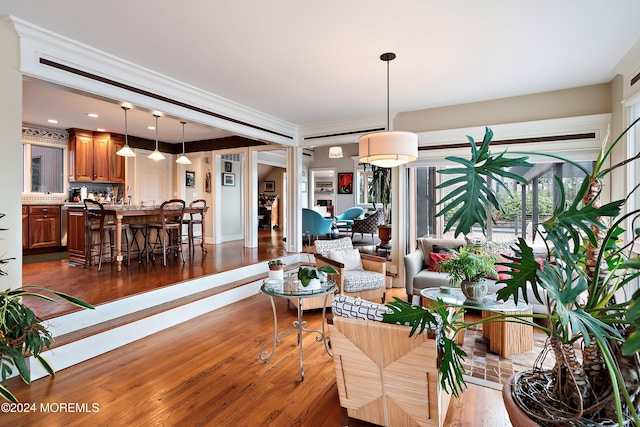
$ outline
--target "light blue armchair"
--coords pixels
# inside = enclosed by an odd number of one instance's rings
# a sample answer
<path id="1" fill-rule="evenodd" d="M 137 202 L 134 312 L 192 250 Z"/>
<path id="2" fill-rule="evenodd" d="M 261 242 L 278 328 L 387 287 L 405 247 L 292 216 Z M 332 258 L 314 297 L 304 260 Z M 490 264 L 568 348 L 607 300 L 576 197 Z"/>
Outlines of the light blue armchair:
<path id="1" fill-rule="evenodd" d="M 364 214 L 364 209 L 360 207 L 351 207 L 341 214 L 335 217 L 336 223 L 337 228 L 341 231 L 351 231 L 352 226 L 354 222 L 354 219 L 362 217 Z"/>
<path id="2" fill-rule="evenodd" d="M 316 237 L 323 234 L 331 235 L 331 227 L 333 223 L 333 218 L 325 218 L 319 213 L 311 209 L 303 208 L 302 211 L 302 230 L 303 234 L 309 234 Z"/>

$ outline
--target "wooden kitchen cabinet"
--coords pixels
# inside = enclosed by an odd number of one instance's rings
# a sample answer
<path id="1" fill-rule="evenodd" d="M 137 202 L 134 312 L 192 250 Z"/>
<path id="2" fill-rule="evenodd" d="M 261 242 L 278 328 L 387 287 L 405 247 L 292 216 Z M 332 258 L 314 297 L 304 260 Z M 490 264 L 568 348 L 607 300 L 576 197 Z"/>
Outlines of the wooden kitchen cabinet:
<path id="1" fill-rule="evenodd" d="M 70 260 L 79 263 L 84 263 L 85 259 L 85 248 L 86 244 L 85 240 L 86 228 L 86 212 L 84 208 L 77 208 L 69 208 L 67 212 L 67 249 Z"/>
<path id="2" fill-rule="evenodd" d="M 111 163 L 116 161 L 115 159 L 111 159 L 110 138 L 109 133 L 94 133 L 93 138 L 93 182 L 110 182 L 110 173 Z"/>
<path id="3" fill-rule="evenodd" d="M 69 130 L 69 165 L 70 181 L 76 181 L 89 182 L 93 181 L 93 133 L 89 131 L 85 131 L 74 129 Z"/>
<path id="4" fill-rule="evenodd" d="M 28 207 L 26 206 L 22 206 L 22 247 L 23 249 L 27 249 L 29 245 L 29 216 Z"/>
<path id="5" fill-rule="evenodd" d="M 69 129 L 69 166 L 70 182 L 104 182 L 125 183 L 125 159 L 115 154 L 124 144 L 122 136 L 103 132 L 95 132 L 78 129 Z"/>
<path id="6" fill-rule="evenodd" d="M 125 183 L 125 178 L 126 158 L 122 156 L 119 156 L 115 153 L 125 146 L 125 140 L 123 135 L 111 134 L 110 139 L 111 143 L 110 148 L 110 158 L 115 161 L 112 161 L 109 173 L 110 179 L 109 181 L 113 183 Z"/>
<path id="7" fill-rule="evenodd" d="M 56 247 L 61 245 L 61 227 L 60 206 L 28 206 L 29 238 L 29 249 L 33 249 L 49 247 Z"/>

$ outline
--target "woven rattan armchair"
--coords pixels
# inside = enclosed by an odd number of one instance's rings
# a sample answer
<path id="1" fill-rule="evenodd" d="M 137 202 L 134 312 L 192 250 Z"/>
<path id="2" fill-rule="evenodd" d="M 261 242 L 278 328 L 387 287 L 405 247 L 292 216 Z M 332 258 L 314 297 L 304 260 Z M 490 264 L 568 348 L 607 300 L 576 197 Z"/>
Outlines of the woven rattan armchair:
<path id="1" fill-rule="evenodd" d="M 449 406 L 450 395 L 441 389 L 438 367 L 438 353 L 436 340 L 428 337 L 426 333 L 413 337 L 409 337 L 410 327 L 383 323 L 377 321 L 347 318 L 333 315 L 333 323 L 329 327 L 340 405 L 347 410 L 347 416 L 383 426 L 442 426 Z"/>

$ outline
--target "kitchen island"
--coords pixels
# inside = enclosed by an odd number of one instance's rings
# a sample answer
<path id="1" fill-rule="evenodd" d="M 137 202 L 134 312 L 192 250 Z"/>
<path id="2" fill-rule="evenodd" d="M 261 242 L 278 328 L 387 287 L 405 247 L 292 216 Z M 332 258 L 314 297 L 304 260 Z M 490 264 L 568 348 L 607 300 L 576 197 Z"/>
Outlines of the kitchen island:
<path id="1" fill-rule="evenodd" d="M 122 251 L 122 228 L 123 224 L 132 222 L 141 223 L 145 222 L 148 223 L 159 221 L 160 217 L 160 205 L 148 206 L 113 204 L 115 205 L 103 204 L 106 214 L 114 217 L 116 226 L 115 239 L 116 252 L 115 256 L 117 271 L 121 271 L 123 258 Z M 68 210 L 68 230 L 67 247 L 71 261 L 84 264 L 86 257 L 86 211 L 84 205 L 70 206 Z M 202 228 L 201 251 L 206 252 L 204 244 L 205 228 L 205 215 L 208 207 L 187 207 L 183 210 L 185 214 L 202 214 Z"/>

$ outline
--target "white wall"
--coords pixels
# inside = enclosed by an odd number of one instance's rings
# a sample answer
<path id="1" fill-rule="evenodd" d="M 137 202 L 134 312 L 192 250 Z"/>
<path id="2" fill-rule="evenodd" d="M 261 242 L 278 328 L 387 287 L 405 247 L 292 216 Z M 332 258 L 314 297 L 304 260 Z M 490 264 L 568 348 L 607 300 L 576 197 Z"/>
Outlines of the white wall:
<path id="1" fill-rule="evenodd" d="M 22 113 L 22 77 L 19 71 L 19 52 L 18 38 L 10 24 L 3 20 L 0 23 L 0 82 L 0 146 L 2 150 L 2 155 L 0 159 L 0 181 L 4 183 L 0 188 L 0 213 L 5 214 L 0 220 L 0 229 L 8 229 L 0 232 L 0 258 L 16 258 L 3 268 L 9 275 L 0 277 L 0 289 L 15 288 L 22 284 L 22 233 L 21 212 L 22 150 L 21 135 Z"/>
<path id="2" fill-rule="evenodd" d="M 219 218 L 220 224 L 220 242 L 234 241 L 244 239 L 244 234 L 243 230 L 244 224 L 244 204 L 243 200 L 244 174 L 242 162 L 230 161 L 232 165 L 232 170 L 230 173 L 234 174 L 234 186 L 224 186 L 221 177 L 223 172 L 219 172 L 217 182 L 219 182 L 219 205 L 221 214 Z M 217 171 L 225 171 L 224 163 L 230 160 L 222 160 L 220 156 L 216 156 Z"/>

